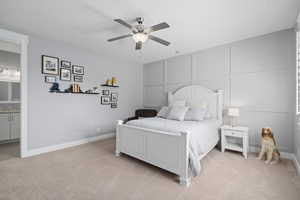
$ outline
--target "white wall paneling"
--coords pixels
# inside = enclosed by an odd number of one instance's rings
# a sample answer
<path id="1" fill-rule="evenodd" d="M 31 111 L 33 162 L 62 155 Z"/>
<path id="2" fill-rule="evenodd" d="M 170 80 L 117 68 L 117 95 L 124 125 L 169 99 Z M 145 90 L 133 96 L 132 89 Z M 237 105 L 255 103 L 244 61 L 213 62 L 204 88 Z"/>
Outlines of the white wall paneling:
<path id="1" fill-rule="evenodd" d="M 250 144 L 254 146 L 259 146 L 260 142 L 260 129 L 265 126 L 269 126 L 273 128 L 279 147 L 282 151 L 293 152 L 293 125 L 294 103 L 295 79 L 294 70 L 295 64 L 293 60 L 295 52 L 294 41 L 295 32 L 291 29 L 273 33 L 266 35 L 237 42 L 185 55 L 167 59 L 150 64 L 144 65 L 144 85 L 145 91 L 144 105 L 150 105 L 158 107 L 167 104 L 165 94 L 169 91 L 173 91 L 183 86 L 191 84 L 198 84 L 213 89 L 223 89 L 225 105 L 239 106 L 241 109 L 241 115 L 239 119 L 240 125 L 249 125 L 250 140 Z"/>
<path id="2" fill-rule="evenodd" d="M 146 86 L 144 89 L 144 106 L 149 107 L 159 107 L 165 105 L 167 101 L 167 96 L 164 90 L 163 86 Z"/>
<path id="3" fill-rule="evenodd" d="M 152 85 L 150 86 L 157 85 L 162 85 L 164 82 L 164 62 L 162 61 L 160 62 L 151 63 L 145 66 L 149 66 L 144 68 L 144 81 L 145 85 Z"/>
<path id="4" fill-rule="evenodd" d="M 191 81 L 191 76 L 192 72 L 191 67 L 191 56 L 187 55 L 188 56 L 181 56 L 166 60 L 166 67 L 165 65 L 166 71 L 166 84 L 171 84 L 186 83 L 190 83 Z"/>

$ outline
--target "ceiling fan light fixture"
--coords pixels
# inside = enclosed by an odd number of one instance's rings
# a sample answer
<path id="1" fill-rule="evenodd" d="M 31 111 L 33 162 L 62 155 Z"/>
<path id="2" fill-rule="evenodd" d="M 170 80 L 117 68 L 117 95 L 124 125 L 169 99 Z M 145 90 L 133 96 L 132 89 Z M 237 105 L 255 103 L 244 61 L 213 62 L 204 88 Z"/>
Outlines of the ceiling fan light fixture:
<path id="1" fill-rule="evenodd" d="M 137 33 L 132 36 L 133 39 L 136 43 L 141 42 L 143 43 L 147 41 L 148 37 L 148 34 L 142 33 Z"/>

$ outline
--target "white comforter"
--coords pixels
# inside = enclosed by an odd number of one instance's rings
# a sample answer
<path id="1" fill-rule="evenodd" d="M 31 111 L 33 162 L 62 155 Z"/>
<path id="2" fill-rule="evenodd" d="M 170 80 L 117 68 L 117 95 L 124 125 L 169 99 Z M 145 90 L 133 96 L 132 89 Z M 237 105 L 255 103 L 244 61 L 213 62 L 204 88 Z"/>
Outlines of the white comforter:
<path id="1" fill-rule="evenodd" d="M 189 167 L 191 175 L 195 176 L 199 174 L 201 169 L 200 160 L 201 156 L 205 154 L 213 148 L 217 143 L 219 139 L 218 129 L 221 125 L 220 121 L 216 120 L 204 120 L 200 122 L 190 121 L 182 121 L 170 120 L 156 117 L 154 118 L 147 118 L 136 120 L 130 121 L 126 123 L 129 125 L 145 128 L 158 130 L 162 131 L 175 133 L 186 132 L 190 135 L 189 156 Z"/>

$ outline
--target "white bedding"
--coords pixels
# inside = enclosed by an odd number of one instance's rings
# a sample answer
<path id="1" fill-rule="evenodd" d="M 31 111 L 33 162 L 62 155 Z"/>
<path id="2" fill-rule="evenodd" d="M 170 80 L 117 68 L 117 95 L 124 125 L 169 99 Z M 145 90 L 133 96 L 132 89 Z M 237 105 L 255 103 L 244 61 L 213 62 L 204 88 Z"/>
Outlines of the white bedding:
<path id="1" fill-rule="evenodd" d="M 204 120 L 199 122 L 193 121 L 180 121 L 165 119 L 157 117 L 153 118 L 147 118 L 136 120 L 134 120 L 127 122 L 127 125 L 157 130 L 175 133 L 186 132 L 189 134 L 190 142 L 189 154 L 191 166 L 191 173 L 195 176 L 199 174 L 201 167 L 199 161 L 202 155 L 206 154 L 209 151 L 216 145 L 219 139 L 218 129 L 222 123 L 218 120 L 213 119 L 209 120 Z"/>

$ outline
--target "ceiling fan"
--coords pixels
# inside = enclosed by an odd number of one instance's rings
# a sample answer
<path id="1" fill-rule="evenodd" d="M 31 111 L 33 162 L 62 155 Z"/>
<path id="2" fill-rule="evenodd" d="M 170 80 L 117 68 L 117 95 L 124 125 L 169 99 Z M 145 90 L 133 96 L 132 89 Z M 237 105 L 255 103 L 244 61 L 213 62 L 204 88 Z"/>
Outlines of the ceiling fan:
<path id="1" fill-rule="evenodd" d="M 170 45 L 170 42 L 167 41 L 155 36 L 151 35 L 150 34 L 150 33 L 171 27 L 165 22 L 163 22 L 153 26 L 146 28 L 143 24 L 144 19 L 140 17 L 139 16 L 136 20 L 138 24 L 136 25 L 131 25 L 123 20 L 121 19 L 114 19 L 114 21 L 128 28 L 132 31 L 132 33 L 125 35 L 109 39 L 106 41 L 110 42 L 125 38 L 132 37 L 136 44 L 135 48 L 136 50 L 140 50 L 142 48 L 142 44 L 148 40 L 149 39 L 159 43 L 166 46 Z"/>

